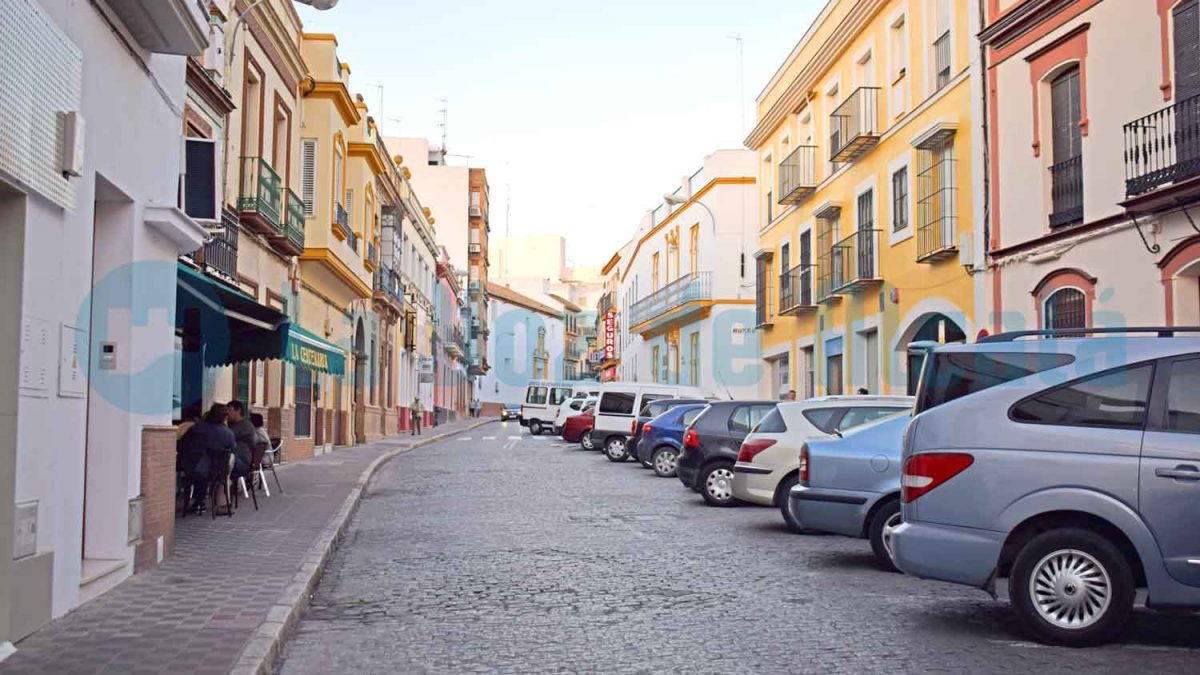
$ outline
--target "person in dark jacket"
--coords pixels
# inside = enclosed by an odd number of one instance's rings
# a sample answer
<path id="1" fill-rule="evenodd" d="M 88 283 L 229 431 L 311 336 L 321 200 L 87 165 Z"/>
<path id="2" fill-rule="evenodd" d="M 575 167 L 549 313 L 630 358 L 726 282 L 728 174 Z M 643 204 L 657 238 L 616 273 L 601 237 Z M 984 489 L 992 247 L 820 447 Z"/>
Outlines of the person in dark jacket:
<path id="1" fill-rule="evenodd" d="M 232 400 L 227 404 L 228 412 L 228 424 L 236 440 L 235 455 L 235 465 L 232 473 L 237 476 L 243 476 L 248 474 L 252 458 L 252 453 L 256 442 L 256 430 L 248 417 L 245 404 L 239 400 Z"/>
<path id="2" fill-rule="evenodd" d="M 214 404 L 200 421 L 194 424 L 179 440 L 177 450 L 180 456 L 180 465 L 193 489 L 193 501 L 189 508 L 198 513 L 203 512 L 209 476 L 212 468 L 215 454 L 222 451 L 234 452 L 236 441 L 233 433 L 226 424 L 228 409 L 224 404 Z"/>

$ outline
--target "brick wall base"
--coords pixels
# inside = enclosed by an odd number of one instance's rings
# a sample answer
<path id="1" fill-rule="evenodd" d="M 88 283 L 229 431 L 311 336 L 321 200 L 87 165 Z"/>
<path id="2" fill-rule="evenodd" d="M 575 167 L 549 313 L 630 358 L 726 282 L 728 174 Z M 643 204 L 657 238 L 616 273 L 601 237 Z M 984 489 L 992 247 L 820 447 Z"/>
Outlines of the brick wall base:
<path id="1" fill-rule="evenodd" d="M 143 525 L 142 540 L 135 548 L 135 573 L 155 567 L 158 562 L 158 541 L 161 536 L 164 557 L 169 555 L 173 544 L 174 524 L 176 504 L 176 439 L 174 427 L 145 426 L 141 434 L 141 481 L 140 490 L 143 500 Z"/>
<path id="2" fill-rule="evenodd" d="M 314 455 L 314 438 L 310 436 L 305 438 L 296 438 L 295 433 L 295 408 L 282 408 L 280 412 L 281 425 L 280 434 L 284 447 L 282 461 L 297 461 L 310 458 Z M 311 431 L 316 432 L 315 428 Z"/>
<path id="3" fill-rule="evenodd" d="M 480 417 L 498 417 L 503 409 L 503 404 L 496 402 L 491 402 L 487 403 L 483 403 L 481 407 Z"/>

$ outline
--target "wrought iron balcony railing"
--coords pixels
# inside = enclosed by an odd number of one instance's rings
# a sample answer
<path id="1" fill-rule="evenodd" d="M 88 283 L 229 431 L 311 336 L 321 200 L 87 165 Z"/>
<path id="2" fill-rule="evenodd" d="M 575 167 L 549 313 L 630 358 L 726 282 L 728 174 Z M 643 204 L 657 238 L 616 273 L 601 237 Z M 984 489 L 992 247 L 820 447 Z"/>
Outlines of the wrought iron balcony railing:
<path id="1" fill-rule="evenodd" d="M 286 212 L 283 231 L 280 243 L 286 244 L 289 249 L 288 253 L 298 254 L 303 251 L 305 244 L 305 219 L 304 202 L 293 190 L 286 189 Z"/>
<path id="2" fill-rule="evenodd" d="M 935 64 L 936 90 L 940 90 L 948 84 L 952 77 L 952 46 L 949 29 L 934 42 Z"/>
<path id="3" fill-rule="evenodd" d="M 601 297 L 598 304 L 598 313 L 602 316 L 614 307 L 613 295 L 611 291 L 604 293 Z"/>
<path id="4" fill-rule="evenodd" d="M 831 131 L 830 136 L 830 158 L 832 162 L 841 163 L 853 161 L 877 144 L 880 139 L 878 97 L 879 87 L 860 87 L 850 94 L 848 98 L 835 109 L 830 118 Z"/>
<path id="5" fill-rule="evenodd" d="M 779 311 L 780 315 L 798 314 L 806 310 L 815 308 L 814 295 L 815 268 L 810 264 L 800 264 L 782 273 L 779 280 Z"/>
<path id="6" fill-rule="evenodd" d="M 387 298 L 400 305 L 404 305 L 404 289 L 398 273 L 389 268 L 381 267 L 374 272 L 374 290 Z"/>
<path id="7" fill-rule="evenodd" d="M 630 325 L 636 325 L 654 318 L 690 302 L 711 299 L 711 272 L 698 272 L 684 275 L 666 286 L 634 304 L 630 309 Z"/>
<path id="8" fill-rule="evenodd" d="M 860 229 L 833 245 L 819 260 L 819 297 L 824 300 L 840 293 L 853 293 L 868 285 L 881 281 L 879 266 L 879 250 L 880 230 L 872 229 Z"/>
<path id="9" fill-rule="evenodd" d="M 957 210 L 955 178 L 956 159 L 946 158 L 932 164 L 918 175 L 918 195 L 917 262 L 932 262 L 955 255 L 958 249 L 957 234 Z"/>
<path id="10" fill-rule="evenodd" d="M 1050 167 L 1051 180 L 1052 211 L 1049 217 L 1050 228 L 1063 227 L 1083 222 L 1083 191 L 1082 156 L 1077 156 Z"/>
<path id="11" fill-rule="evenodd" d="M 272 229 L 277 229 L 281 233 L 282 186 L 280 177 L 266 161 L 259 157 L 241 157 L 241 181 L 238 202 L 238 210 L 244 214 L 256 213 L 268 221 Z"/>
<path id="12" fill-rule="evenodd" d="M 1124 125 L 1126 181 L 1126 196 L 1131 197 L 1200 175 L 1200 94 L 1178 102 Z"/>
<path id="13" fill-rule="evenodd" d="M 334 225 L 350 247 L 356 251 L 358 250 L 357 241 L 357 235 L 349 225 L 349 215 L 347 211 L 341 203 L 335 203 L 335 220 Z"/>
<path id="14" fill-rule="evenodd" d="M 225 229 L 220 233 L 215 235 L 192 255 L 193 260 L 207 272 L 220 276 L 237 284 L 238 276 L 237 272 L 239 224 L 235 216 L 226 210 L 222 214 L 222 223 Z"/>
<path id="15" fill-rule="evenodd" d="M 815 191 L 818 182 L 816 178 L 816 146 L 803 146 L 798 147 L 783 160 L 779 167 L 779 186 L 778 195 L 780 204 L 792 204 L 800 202 Z"/>
<path id="16" fill-rule="evenodd" d="M 374 242 L 368 241 L 366 244 L 366 255 L 365 260 L 373 267 L 378 267 L 378 251 Z"/>

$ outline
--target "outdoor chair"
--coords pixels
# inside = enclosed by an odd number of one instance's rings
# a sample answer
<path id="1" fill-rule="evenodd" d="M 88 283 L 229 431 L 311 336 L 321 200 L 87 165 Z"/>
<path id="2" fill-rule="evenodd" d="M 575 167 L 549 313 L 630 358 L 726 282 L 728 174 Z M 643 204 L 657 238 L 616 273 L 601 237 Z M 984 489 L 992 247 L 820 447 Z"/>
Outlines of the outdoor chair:
<path id="1" fill-rule="evenodd" d="M 271 497 L 264 470 L 270 470 L 276 481 L 278 492 L 283 493 L 275 468 L 278 458 L 283 449 L 283 440 L 279 439 L 278 443 L 273 447 L 267 447 L 262 457 L 258 467 L 258 472 L 261 483 L 267 497 Z"/>
<path id="2" fill-rule="evenodd" d="M 233 514 L 233 505 L 230 487 L 230 477 L 233 460 L 233 454 L 229 449 L 211 452 L 212 464 L 209 475 L 209 489 L 211 517 L 215 519 L 217 512 L 217 503 L 218 491 L 224 498 L 226 509 L 226 515 L 231 518 Z"/>
<path id="3" fill-rule="evenodd" d="M 251 497 L 256 512 L 258 510 L 257 497 L 257 489 L 253 482 L 256 475 L 261 475 L 261 462 L 269 444 L 260 442 L 256 444 L 252 451 L 250 467 L 248 472 L 243 475 L 237 475 L 238 488 L 240 488 L 241 495 Z M 234 493 L 235 507 L 239 502 L 239 491 L 235 488 Z M 247 478 L 251 479 L 248 490 Z M 265 479 L 260 482 L 265 483 Z"/>

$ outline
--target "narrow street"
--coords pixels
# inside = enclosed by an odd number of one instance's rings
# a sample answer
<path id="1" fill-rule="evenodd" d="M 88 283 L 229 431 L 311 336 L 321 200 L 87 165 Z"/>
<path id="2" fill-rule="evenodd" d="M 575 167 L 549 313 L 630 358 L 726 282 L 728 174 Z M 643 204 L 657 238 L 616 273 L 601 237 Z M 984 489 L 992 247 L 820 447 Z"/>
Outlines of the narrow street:
<path id="1" fill-rule="evenodd" d="M 281 670 L 286 675 L 321 673 L 600 672 L 604 673 L 889 672 L 1053 673 L 1195 672 L 1200 617 L 1137 613 L 1121 643 L 1089 650 L 1058 649 L 1032 643 L 1018 632 L 1006 606 L 977 591 L 876 570 L 866 542 L 826 536 L 796 536 L 787 532 L 775 510 L 746 507 L 714 509 L 673 479 L 660 479 L 633 463 L 618 465 L 550 436 L 535 437 L 513 422 L 488 424 L 449 441 L 396 457 L 377 473 L 302 622 L 287 643 Z"/>

